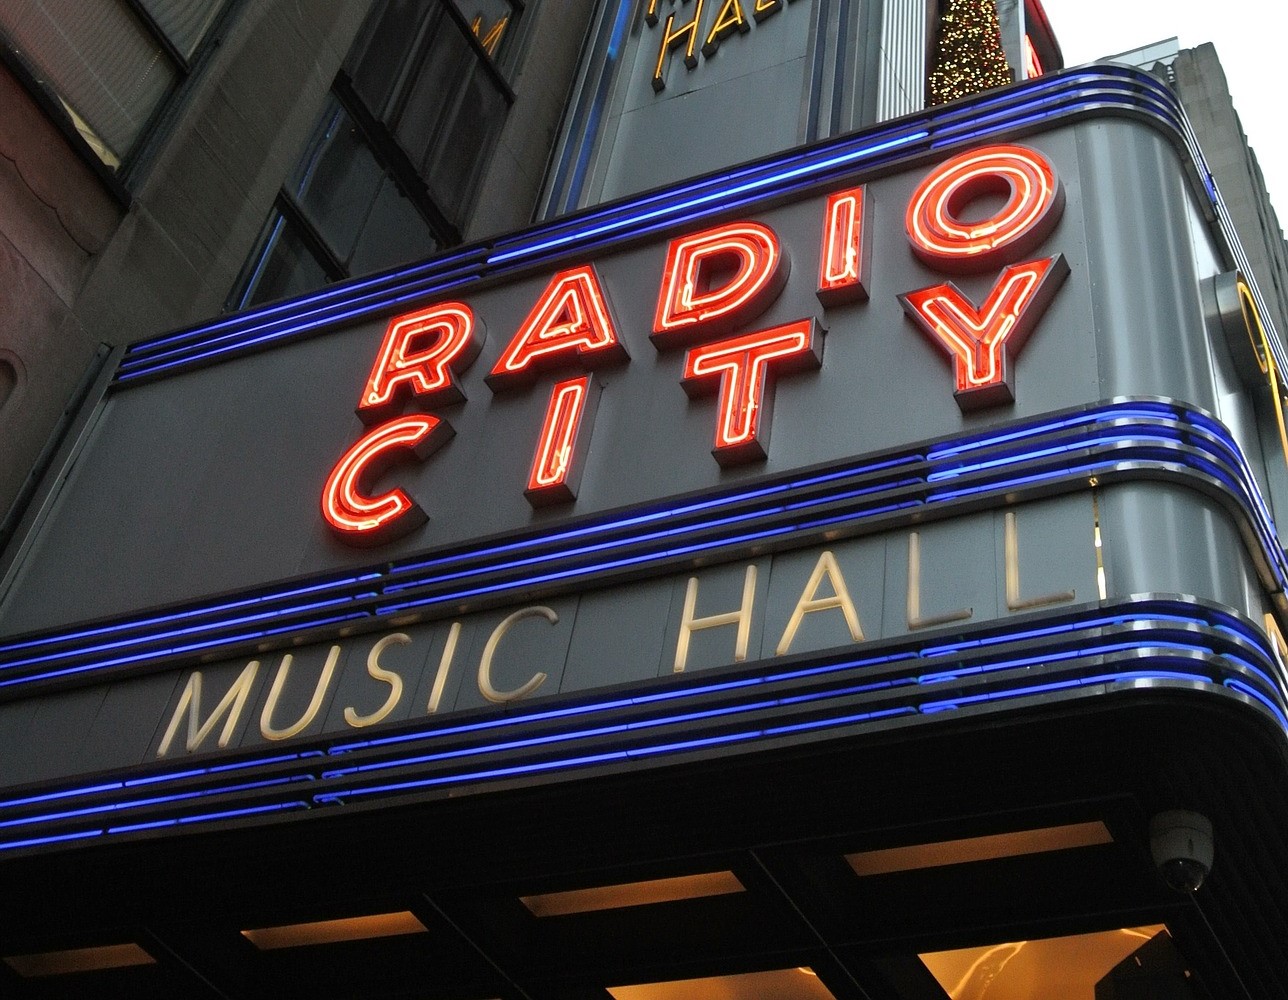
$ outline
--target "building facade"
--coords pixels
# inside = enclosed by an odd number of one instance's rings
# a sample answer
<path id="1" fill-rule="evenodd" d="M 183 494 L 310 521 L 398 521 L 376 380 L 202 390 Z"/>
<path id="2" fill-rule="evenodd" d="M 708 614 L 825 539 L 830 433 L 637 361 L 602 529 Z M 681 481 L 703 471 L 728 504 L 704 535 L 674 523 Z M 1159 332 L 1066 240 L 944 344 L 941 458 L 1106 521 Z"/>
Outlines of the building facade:
<path id="1" fill-rule="evenodd" d="M 1195 105 L 1209 49 L 1165 59 L 1154 72 L 1113 64 L 1064 71 L 1040 3 L 974 5 L 1016 83 L 926 109 L 925 81 L 953 5 L 815 0 L 345 5 L 323 18 L 286 5 L 139 3 L 73 32 L 48 4 L 8 18 L 9 265 L 18 277 L 1 420 L 15 429 L 0 579 L 0 881 L 13 903 L 0 918 L 0 986 L 15 996 L 574 998 L 1205 998 L 1283 995 L 1287 566 L 1275 527 L 1288 490 L 1277 222 L 1203 153 L 1227 112 Z M 84 87 L 99 38 L 170 75 L 150 91 Z"/>

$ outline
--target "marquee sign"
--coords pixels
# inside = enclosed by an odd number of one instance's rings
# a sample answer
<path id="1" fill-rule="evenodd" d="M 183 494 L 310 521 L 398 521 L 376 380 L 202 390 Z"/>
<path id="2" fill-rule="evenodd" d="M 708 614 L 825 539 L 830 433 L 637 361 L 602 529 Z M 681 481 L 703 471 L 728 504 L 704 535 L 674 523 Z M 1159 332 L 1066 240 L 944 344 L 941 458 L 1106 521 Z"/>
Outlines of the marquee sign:
<path id="1" fill-rule="evenodd" d="M 1276 533 L 1261 445 L 1277 426 L 1241 386 L 1282 386 L 1279 341 L 1256 321 L 1256 290 L 1217 260 L 1230 249 L 1208 239 L 1188 177 L 1186 132 L 1156 112 L 1167 92 L 1151 77 L 1115 68 L 1059 77 L 582 213 L 413 266 L 142 343 L 126 353 L 0 580 L 0 784 L 25 788 L 0 802 L 0 850 L 285 811 L 799 737 L 1156 685 L 1235 700 L 1288 727 L 1275 615 L 1288 612 L 1288 562 Z"/>
<path id="2" fill-rule="evenodd" d="M 349 734 L 380 724 L 489 708 L 612 685 L 879 641 L 952 624 L 979 623 L 1045 608 L 1067 607 L 1096 594 L 1091 504 L 1071 499 L 1029 506 L 1024 515 L 969 514 L 950 526 L 890 533 L 710 568 L 687 574 L 421 624 L 412 624 L 280 654 L 196 667 L 151 692 L 152 718 L 132 707 L 156 743 L 148 751 L 159 759 L 193 752 L 276 743 L 306 734 Z M 987 551 L 1000 545 L 1004 564 L 962 567 L 960 550 Z M 632 649 L 622 649 L 621 635 L 632 636 Z"/>
<path id="3" fill-rule="evenodd" d="M 957 401 L 965 409 L 1012 402 L 1014 360 L 1069 270 L 1061 255 L 1022 259 L 1050 233 L 1063 211 L 1063 192 L 1053 164 L 1038 151 L 1016 145 L 994 145 L 961 153 L 931 170 L 915 188 L 906 211 L 905 234 L 914 254 L 941 271 L 997 273 L 993 285 L 978 305 L 949 282 L 908 290 L 897 297 L 917 326 L 951 360 Z M 656 351 L 683 351 L 682 386 L 691 396 L 718 394 L 712 455 L 723 466 L 766 459 L 776 378 L 822 365 L 824 328 L 811 314 L 765 328 L 751 328 L 786 287 L 794 252 L 769 225 L 746 219 L 676 236 L 668 242 L 650 337 Z M 374 425 L 342 456 L 327 478 L 322 501 L 323 517 L 340 538 L 351 544 L 375 544 L 415 530 L 429 517 L 419 503 L 398 487 L 373 496 L 368 484 L 399 458 L 424 461 L 453 434 L 445 418 L 425 412 L 389 416 L 402 399 L 429 410 L 465 399 L 459 382 L 480 354 L 488 322 L 465 300 L 432 304 L 391 320 L 357 403 L 358 415 Z M 557 372 L 536 440 L 525 495 L 534 506 L 572 502 L 592 427 L 590 370 L 630 363 L 607 288 L 590 261 L 554 273 L 484 378 L 494 394 L 536 382 L 544 371 Z M 864 211 L 865 189 L 858 186 L 829 194 L 820 221 L 817 297 L 827 305 L 867 298 L 870 242 Z M 981 214 L 975 204 L 997 193 L 1001 203 Z"/>

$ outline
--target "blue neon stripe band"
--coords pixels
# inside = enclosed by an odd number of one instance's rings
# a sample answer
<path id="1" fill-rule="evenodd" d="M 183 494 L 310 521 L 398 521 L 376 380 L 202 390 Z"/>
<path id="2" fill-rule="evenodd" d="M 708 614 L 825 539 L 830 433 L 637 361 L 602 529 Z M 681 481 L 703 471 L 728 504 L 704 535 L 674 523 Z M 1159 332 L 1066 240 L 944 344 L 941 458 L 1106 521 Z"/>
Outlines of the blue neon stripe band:
<path id="1" fill-rule="evenodd" d="M 1149 681 L 1180 682 L 1210 690 L 1220 687 L 1248 696 L 1288 729 L 1288 718 L 1274 682 L 1273 657 L 1255 628 L 1224 611 L 1169 601 L 1147 601 L 1112 612 L 1080 611 L 1069 621 L 964 639 L 959 649 L 986 650 L 989 641 L 1005 633 L 1013 644 L 1027 645 L 1037 633 L 1062 636 L 1081 630 L 1085 636 L 1077 644 L 1084 666 L 1068 661 L 1067 650 L 1056 649 L 1048 656 L 1002 657 L 963 671 L 915 671 L 930 652 L 939 657 L 968 655 L 948 646 L 928 646 L 910 654 L 897 652 L 757 676 L 694 684 L 678 689 L 489 721 L 500 727 L 520 728 L 533 722 L 587 716 L 597 712 L 735 692 L 753 685 L 796 681 L 806 674 L 881 664 L 914 673 L 736 703 L 676 711 L 671 714 L 495 742 L 332 770 L 323 779 L 331 782 L 362 774 L 520 751 L 620 735 L 635 739 L 650 732 L 707 724 L 782 707 L 828 706 L 859 694 L 895 697 L 900 690 L 961 685 L 969 673 L 976 685 L 989 673 L 1003 679 L 1018 667 L 1029 678 L 1036 667 L 1052 678 L 1042 683 L 1003 683 L 980 692 L 795 720 L 732 732 L 703 733 L 545 760 L 484 767 L 462 773 L 417 775 L 375 785 L 318 791 L 312 802 L 329 805 L 456 784 L 532 775 L 611 762 L 637 760 L 855 724 L 913 717 L 1052 693 Z M 57 812 L 0 821 L 0 828 L 71 823 L 101 813 L 160 808 L 213 796 L 264 795 L 314 777 L 310 774 L 295 774 L 118 802 L 94 802 Z M 0 850 L 234 819 L 308 807 L 288 794 L 287 799 L 200 813 L 141 818 L 137 822 L 0 843 Z M 110 782 L 13 800 L 0 807 L 5 812 L 37 801 L 104 796 L 125 783 Z M 1097 671 L 1106 656 L 1147 652 L 1158 667 Z M 206 772 L 317 759 L 318 750 L 220 765 Z M 1267 686 L 1268 694 L 1237 676 L 1221 676 L 1230 669 L 1242 670 Z M 1169 662 L 1192 662 L 1199 657 L 1209 672 L 1163 667 Z M 461 725 L 418 734 L 426 740 L 473 728 Z M 1212 643 L 1180 641 L 1176 639 L 1200 628 Z M 186 780 L 203 769 L 169 772 L 170 780 Z M 1262 659 L 1256 663 L 1235 649 L 1244 647 Z M 353 745 L 369 749 L 387 741 L 375 740 Z M 1059 676 L 1074 668 L 1090 673 Z"/>
<path id="2" fill-rule="evenodd" d="M 883 167 L 992 137 L 1093 114 L 1126 114 L 1151 123 L 1165 132 L 1204 178 L 1219 218 L 1231 233 L 1229 215 L 1214 188 L 1191 130 L 1169 89 L 1147 75 L 1124 67 L 1103 66 L 1053 74 L 1014 86 L 1006 92 L 876 126 L 863 133 L 835 139 L 611 205 L 589 209 L 520 234 L 456 250 L 421 264 L 329 287 L 293 301 L 263 307 L 192 329 L 137 343 L 127 351 L 118 374 L 118 387 L 329 331 L 346 322 L 379 316 L 406 304 L 439 297 L 463 285 L 557 259 L 573 252 L 586 253 L 613 243 L 696 222 L 730 210 L 753 207 L 767 197 L 779 198 L 843 178 L 867 168 Z M 1277 358 L 1284 353 L 1272 337 Z"/>
<path id="3" fill-rule="evenodd" d="M 612 517 L 459 554 L 396 563 L 364 572 L 130 620 L 0 643 L 0 687 L 75 678 L 107 670 L 137 666 L 306 629 L 379 618 L 414 608 L 431 608 L 482 596 L 501 597 L 511 589 L 585 581 L 615 569 L 658 567 L 714 551 L 881 518 L 896 512 L 1057 483 L 1070 490 L 1095 476 L 1108 479 L 1121 464 L 1142 461 L 1181 479 L 1195 471 L 1219 484 L 1223 496 L 1233 498 L 1260 545 L 1276 589 L 1288 583 L 1288 564 L 1248 463 L 1221 424 L 1179 405 L 1129 402 L 1108 404 L 901 456 L 886 457 L 648 511 Z M 841 504 L 841 514 L 809 519 L 811 508 Z M 879 503 L 886 492 L 910 497 L 892 504 Z M 640 533 L 630 530 L 646 525 L 664 525 Z M 1064 462 L 1064 455 L 1079 455 L 1079 462 Z M 851 479 L 867 485 L 847 488 Z"/>

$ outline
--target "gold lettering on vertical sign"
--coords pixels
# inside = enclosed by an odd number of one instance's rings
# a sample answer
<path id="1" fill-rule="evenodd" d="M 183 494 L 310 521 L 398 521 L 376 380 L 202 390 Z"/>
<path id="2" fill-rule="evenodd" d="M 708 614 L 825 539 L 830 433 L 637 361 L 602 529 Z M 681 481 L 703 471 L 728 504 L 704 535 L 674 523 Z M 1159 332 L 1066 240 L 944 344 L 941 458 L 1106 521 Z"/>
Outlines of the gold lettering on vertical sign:
<path id="1" fill-rule="evenodd" d="M 781 10 L 783 6 L 783 0 L 754 0 L 753 17 L 758 24 Z"/>
<path id="2" fill-rule="evenodd" d="M 781 11 L 785 5 L 784 0 L 715 0 L 719 7 L 704 37 L 700 53 L 708 59 L 715 55 L 724 40 L 735 33 L 750 32 L 752 20 L 758 25 Z M 698 63 L 697 44 L 702 28 L 703 0 L 696 0 L 690 20 L 676 28 L 677 15 L 674 11 L 667 15 L 652 79 L 652 86 L 656 93 L 666 88 L 665 75 L 669 53 L 683 44 L 685 51 L 684 62 L 691 71 Z M 659 9 L 664 0 L 648 0 L 644 13 L 644 21 L 650 28 L 656 27 L 660 19 Z M 669 0 L 670 6 L 676 7 L 676 0 Z"/>
<path id="3" fill-rule="evenodd" d="M 427 713 L 433 714 L 438 712 L 461 632 L 462 626 L 460 621 L 454 621 L 451 625 L 437 671 L 427 706 Z"/>
<path id="4" fill-rule="evenodd" d="M 338 663 L 342 650 L 340 646 L 332 645 L 322 670 L 321 670 L 308 706 L 300 718 L 288 726 L 279 728 L 272 725 L 272 718 L 289 675 L 293 662 L 293 654 L 285 654 L 277 670 L 260 718 L 260 732 L 264 738 L 274 741 L 284 740 L 300 734 L 314 721 L 322 704 Z"/>
<path id="5" fill-rule="evenodd" d="M 784 655 L 789 651 L 806 614 L 829 610 L 841 610 L 853 642 L 863 642 L 864 636 L 856 608 L 849 594 L 845 580 L 834 555 L 829 549 L 822 552 L 805 586 L 775 651 L 775 655 Z M 817 597 L 818 589 L 825 577 L 832 588 L 832 597 Z"/>
<path id="6" fill-rule="evenodd" d="M 1288 464 L 1288 425 L 1285 421 L 1285 409 L 1288 404 L 1288 380 L 1276 364 L 1273 351 L 1251 287 L 1239 274 L 1235 289 L 1238 296 L 1244 326 L 1252 343 L 1253 352 L 1261 372 L 1268 379 L 1268 387 L 1273 401 L 1281 448 L 1280 457 Z"/>
<path id="7" fill-rule="evenodd" d="M 740 0 L 723 0 L 723 3 L 708 33 L 702 49 L 703 55 L 709 57 L 716 52 L 724 38 L 735 32 L 744 33 L 750 30 L 750 25 L 744 13 Z"/>
<path id="8" fill-rule="evenodd" d="M 973 608 L 967 608 L 936 615 L 923 616 L 921 610 L 921 549 L 919 533 L 914 531 L 909 534 L 906 612 L 908 628 L 914 630 L 970 619 L 973 615 Z"/>
<path id="9" fill-rule="evenodd" d="M 482 15 L 477 15 L 473 20 L 471 27 L 474 35 L 480 40 L 480 44 L 490 57 L 494 57 L 496 50 L 505 31 L 508 26 L 509 15 L 504 16 L 494 23 L 485 34 L 482 30 Z"/>
<path id="10" fill-rule="evenodd" d="M 401 675 L 380 666 L 379 657 L 391 645 L 409 645 L 412 641 L 411 637 L 404 633 L 393 633 L 382 638 L 373 647 L 368 655 L 366 665 L 368 675 L 373 679 L 389 685 L 390 691 L 384 703 L 374 712 L 367 715 L 360 715 L 352 706 L 344 708 L 344 720 L 350 727 L 362 728 L 376 724 L 384 720 L 394 709 L 402 698 L 404 685 Z"/>
<path id="11" fill-rule="evenodd" d="M 660 91 L 665 88 L 665 73 L 667 54 L 683 42 L 685 46 L 684 63 L 690 70 L 697 65 L 697 43 L 703 4 L 703 0 L 696 0 L 692 20 L 678 28 L 673 28 L 676 17 L 675 13 L 668 14 L 663 31 L 663 35 L 652 81 L 652 85 L 655 91 Z"/>
<path id="12" fill-rule="evenodd" d="M 547 673 L 539 672 L 518 688 L 510 691 L 500 691 L 494 685 L 491 674 L 494 655 L 499 643 L 515 624 L 527 618 L 542 617 L 552 625 L 559 623 L 559 615 L 552 609 L 542 605 L 519 610 L 508 616 L 499 623 L 490 635 L 479 664 L 477 679 L 478 688 L 483 697 L 491 702 L 500 704 L 519 700 L 532 694 L 546 681 Z"/>
<path id="13" fill-rule="evenodd" d="M 202 689 L 202 671 L 194 671 L 189 677 L 158 750 L 158 759 L 168 753 L 181 722 L 186 716 L 188 725 L 185 746 L 188 752 L 194 752 L 216 727 L 221 716 L 228 714 L 217 745 L 222 749 L 226 747 L 234 734 L 257 675 L 260 661 L 250 661 L 205 721 L 200 720 Z"/>
<path id="14" fill-rule="evenodd" d="M 1075 600 L 1076 594 L 1073 590 L 1026 599 L 1021 597 L 1020 573 L 1017 516 L 1014 512 L 1007 511 L 1005 515 L 1005 571 L 1007 608 L 1012 611 L 1027 610 Z"/>
<path id="15" fill-rule="evenodd" d="M 735 611 L 699 618 L 695 617 L 699 582 L 697 577 L 691 577 L 687 583 L 685 601 L 677 643 L 673 672 L 678 674 L 686 669 L 692 632 L 737 624 L 737 631 L 734 660 L 739 663 L 747 659 L 754 606 L 757 575 L 755 563 L 746 567 L 741 606 Z"/>

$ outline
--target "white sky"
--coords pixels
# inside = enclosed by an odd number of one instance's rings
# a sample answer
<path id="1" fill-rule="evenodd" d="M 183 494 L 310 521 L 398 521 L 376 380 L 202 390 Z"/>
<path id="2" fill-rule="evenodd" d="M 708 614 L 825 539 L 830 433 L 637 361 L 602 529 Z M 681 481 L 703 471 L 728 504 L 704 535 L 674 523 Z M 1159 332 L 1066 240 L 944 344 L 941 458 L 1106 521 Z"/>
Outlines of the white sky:
<path id="1" fill-rule="evenodd" d="M 1218 4 L 1188 0 L 1156 3 L 1151 0 L 1042 0 L 1053 30 L 1060 44 L 1068 67 L 1177 35 L 1182 48 L 1191 48 L 1208 41 L 1214 45 L 1226 75 L 1232 97 L 1251 146 L 1255 150 L 1281 224 L 1288 224 L 1288 133 L 1285 110 L 1288 99 L 1281 84 L 1279 60 L 1284 58 L 1278 18 L 1279 0 L 1225 0 Z"/>

